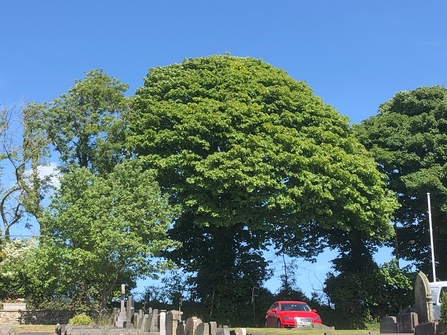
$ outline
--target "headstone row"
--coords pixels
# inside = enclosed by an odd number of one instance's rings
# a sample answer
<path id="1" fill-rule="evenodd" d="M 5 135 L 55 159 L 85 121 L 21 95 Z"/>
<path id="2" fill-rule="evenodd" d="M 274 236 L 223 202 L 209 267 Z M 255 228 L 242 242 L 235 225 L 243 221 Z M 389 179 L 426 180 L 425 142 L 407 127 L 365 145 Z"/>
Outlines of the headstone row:
<path id="1" fill-rule="evenodd" d="M 161 335 L 246 335 L 246 330 L 243 328 L 232 330 L 230 333 L 228 326 L 218 327 L 216 322 L 208 322 L 204 323 L 200 318 L 194 317 L 189 317 L 186 321 L 182 320 L 183 312 L 176 310 L 167 311 L 149 308 L 146 314 L 142 309 L 134 313 L 127 324 L 126 328 L 134 328 L 144 332 L 157 332 Z"/>
<path id="2" fill-rule="evenodd" d="M 131 328 L 139 330 L 143 332 L 159 332 L 160 335 L 246 335 L 246 330 L 243 328 L 234 330 L 230 332 L 227 325 L 219 329 L 216 322 L 203 323 L 202 320 L 196 317 L 189 317 L 186 322 L 182 320 L 182 316 L 183 312 L 176 310 L 167 311 L 149 308 L 147 314 L 143 310 L 135 311 L 133 298 L 130 296 L 125 299 L 125 285 L 121 286 L 121 302 L 119 312 L 115 313 L 115 327 L 120 328 Z"/>

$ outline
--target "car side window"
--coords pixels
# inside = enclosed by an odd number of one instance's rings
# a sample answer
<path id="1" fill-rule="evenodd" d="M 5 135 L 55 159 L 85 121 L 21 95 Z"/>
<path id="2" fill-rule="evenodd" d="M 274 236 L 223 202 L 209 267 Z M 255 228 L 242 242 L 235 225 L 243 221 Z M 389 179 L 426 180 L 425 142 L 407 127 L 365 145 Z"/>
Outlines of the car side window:
<path id="1" fill-rule="evenodd" d="M 277 303 L 273 303 L 270 308 L 270 310 L 271 310 L 278 307 L 278 304 Z"/>

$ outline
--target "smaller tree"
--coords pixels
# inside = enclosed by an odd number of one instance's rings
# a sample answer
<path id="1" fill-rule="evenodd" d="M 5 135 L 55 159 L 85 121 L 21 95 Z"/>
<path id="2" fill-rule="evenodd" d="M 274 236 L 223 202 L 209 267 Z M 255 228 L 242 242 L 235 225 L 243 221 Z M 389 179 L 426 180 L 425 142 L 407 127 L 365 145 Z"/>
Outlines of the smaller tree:
<path id="1" fill-rule="evenodd" d="M 11 298 L 20 298 L 27 297 L 27 287 L 29 283 L 27 272 L 27 263 L 30 263 L 32 252 L 37 246 L 37 240 L 33 238 L 32 239 L 7 241 L 4 245 L 3 251 L 4 253 L 4 258 L 2 262 L 0 262 L 0 299 Z"/>
<path id="2" fill-rule="evenodd" d="M 33 215 L 38 219 L 42 213 L 41 202 L 49 185 L 49 177 L 42 176 L 42 168 L 47 165 L 46 160 L 48 156 L 48 141 L 44 133 L 39 129 L 34 127 L 33 115 L 14 107 L 9 109 L 3 108 L 0 112 L 0 169 L 2 180 L 0 187 L 0 217 L 2 224 L 0 235 L 4 234 L 7 241 L 9 240 L 11 227 L 24 220 L 28 227 L 27 214 Z"/>
<path id="3" fill-rule="evenodd" d="M 85 168 L 77 169 L 61 178 L 61 187 L 56 193 L 42 220 L 41 231 L 41 247 L 58 255 L 60 272 L 64 279 L 65 291 L 81 297 L 89 308 L 102 310 L 106 308 L 112 292 L 119 289 L 119 284 L 126 283 L 132 289 L 137 278 L 156 277 L 157 273 L 169 267 L 169 262 L 152 260 L 163 251 L 177 247 L 179 244 L 167 238 L 166 231 L 175 218 L 176 212 L 174 208 L 169 206 L 166 198 L 162 196 L 151 171 L 143 171 L 140 163 L 134 160 L 117 165 L 111 173 L 105 177 L 96 176 Z"/>
<path id="4" fill-rule="evenodd" d="M 366 327 L 366 323 L 370 321 L 376 321 L 387 315 L 395 315 L 401 311 L 401 306 L 409 305 L 412 301 L 412 291 L 413 289 L 411 275 L 406 269 L 400 269 L 397 265 L 397 261 L 393 260 L 380 266 L 373 262 L 369 264 L 369 268 L 363 268 L 356 271 L 347 271 L 337 274 L 329 273 L 326 278 L 324 291 L 329 298 L 331 304 L 335 305 L 335 313 L 338 317 L 335 326 L 340 327 L 354 329 L 361 329 Z"/>
<path id="5" fill-rule="evenodd" d="M 441 305 L 440 314 L 445 326 L 447 327 L 447 294 L 446 292 L 442 292 L 441 299 Z"/>

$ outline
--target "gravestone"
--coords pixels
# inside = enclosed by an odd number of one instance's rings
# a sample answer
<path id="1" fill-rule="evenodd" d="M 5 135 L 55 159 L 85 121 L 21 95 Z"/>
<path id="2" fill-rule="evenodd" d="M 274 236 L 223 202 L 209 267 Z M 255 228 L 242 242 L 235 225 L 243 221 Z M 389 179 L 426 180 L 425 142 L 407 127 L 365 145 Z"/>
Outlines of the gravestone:
<path id="1" fill-rule="evenodd" d="M 212 335 L 216 335 L 217 333 L 217 322 L 213 321 L 209 322 L 209 334 Z"/>
<path id="2" fill-rule="evenodd" d="M 432 300 L 431 291 L 428 280 L 424 273 L 419 272 L 416 277 L 414 288 L 415 300 L 415 308 L 418 315 L 418 321 L 421 323 L 432 322 L 434 321 Z"/>
<path id="3" fill-rule="evenodd" d="M 166 312 L 165 310 L 161 310 L 159 316 L 159 331 L 160 335 L 166 335 Z"/>
<path id="4" fill-rule="evenodd" d="M 138 316 L 137 320 L 138 320 L 136 323 L 136 328 L 138 329 L 142 329 L 142 323 L 144 315 L 144 312 L 141 308 L 138 312 Z"/>
<path id="5" fill-rule="evenodd" d="M 177 326 L 176 334 L 174 335 L 185 335 L 185 322 L 183 321 L 179 321 L 177 325 Z"/>
<path id="6" fill-rule="evenodd" d="M 126 316 L 127 322 L 129 325 L 132 321 L 132 317 L 134 313 L 134 301 L 132 296 L 128 296 L 127 298 L 126 307 Z"/>
<path id="7" fill-rule="evenodd" d="M 196 331 L 196 335 L 209 335 L 209 324 L 207 323 L 201 323 L 197 326 Z"/>
<path id="8" fill-rule="evenodd" d="M 150 316 L 147 314 L 146 314 L 143 316 L 142 325 L 140 329 L 144 332 L 149 332 L 150 330 Z"/>
<path id="9" fill-rule="evenodd" d="M 195 335 L 195 332 L 197 327 L 201 322 L 202 324 L 202 320 L 196 317 L 191 317 L 187 319 L 185 326 L 185 330 L 184 335 Z"/>
<path id="10" fill-rule="evenodd" d="M 159 331 L 158 326 L 158 309 L 152 309 L 152 313 L 150 315 L 149 313 L 150 324 L 149 328 L 149 332 L 157 332 Z"/>
<path id="11" fill-rule="evenodd" d="M 217 328 L 216 331 L 216 335 L 230 335 L 230 331 L 228 327 L 228 326 L 225 325 L 221 328 Z"/>
<path id="12" fill-rule="evenodd" d="M 246 328 L 235 328 L 235 329 L 230 331 L 230 335 L 246 335 Z"/>
<path id="13" fill-rule="evenodd" d="M 166 335 L 176 335 L 177 333 L 177 329 L 179 321 L 181 321 L 181 317 L 183 313 L 183 312 L 176 310 L 172 310 L 167 312 L 166 319 Z"/>
<path id="14" fill-rule="evenodd" d="M 437 329 L 437 323 L 435 322 L 429 322 L 421 324 L 420 324 L 415 327 L 415 330 L 414 335 L 433 335 L 438 334 Z"/>
<path id="15" fill-rule="evenodd" d="M 380 333 L 397 333 L 397 328 L 396 317 L 392 316 L 388 316 L 384 318 L 383 318 L 380 323 Z"/>
<path id="16" fill-rule="evenodd" d="M 123 283 L 121 286 L 121 304 L 120 309 L 117 320 L 115 323 L 115 326 L 119 328 L 121 328 L 126 327 L 127 321 L 127 315 L 125 307 L 125 303 L 124 299 L 125 295 L 125 286 Z"/>
<path id="17" fill-rule="evenodd" d="M 413 333 L 416 326 L 419 322 L 418 321 L 418 317 L 417 313 L 413 312 L 409 312 L 407 313 L 399 314 L 397 317 L 397 332 L 400 333 Z"/>

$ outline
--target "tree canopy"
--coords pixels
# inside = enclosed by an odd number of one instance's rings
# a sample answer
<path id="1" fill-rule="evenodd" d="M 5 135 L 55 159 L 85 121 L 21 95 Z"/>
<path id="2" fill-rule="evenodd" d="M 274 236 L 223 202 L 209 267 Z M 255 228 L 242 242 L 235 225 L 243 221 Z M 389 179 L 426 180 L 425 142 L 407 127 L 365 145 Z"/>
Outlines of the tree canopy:
<path id="1" fill-rule="evenodd" d="M 221 263 L 236 264 L 242 246 L 247 247 L 245 261 L 256 256 L 249 251 L 263 249 L 269 241 L 273 241 L 277 249 L 288 254 L 312 257 L 327 245 L 337 249 L 338 240 L 331 238 L 334 231 L 341 231 L 357 239 L 377 245 L 391 236 L 390 216 L 396 205 L 395 198 L 386 191 L 384 175 L 377 171 L 374 159 L 356 139 L 346 118 L 313 94 L 311 89 L 303 82 L 295 81 L 284 72 L 260 60 L 225 55 L 186 60 L 179 64 L 151 69 L 132 100 L 132 111 L 125 120 L 129 127 L 126 140 L 128 149 L 144 160 L 148 167 L 155 169 L 162 190 L 169 193 L 171 204 L 182 204 L 182 213 L 169 234 L 183 241 L 184 249 L 196 251 L 170 254 L 180 266 L 186 266 L 198 257 L 197 252 L 207 253 L 221 245 L 220 259 L 213 268 L 196 263 L 198 276 L 205 274 L 223 277 L 228 276 L 219 269 Z M 244 242 L 237 240 L 242 233 L 248 235 Z"/>
<path id="2" fill-rule="evenodd" d="M 447 279 L 447 202 L 447 88 L 440 86 L 421 87 L 411 91 L 403 91 L 398 93 L 391 99 L 380 106 L 378 114 L 364 121 L 356 127 L 359 139 L 374 156 L 378 164 L 379 170 L 387 175 L 389 188 L 395 193 L 401 206 L 393 213 L 396 224 L 397 238 L 395 246 L 396 257 L 414 262 L 423 271 L 430 273 L 431 263 L 427 200 L 427 192 L 431 195 L 435 259 L 437 263 L 437 275 L 443 279 Z"/>
<path id="3" fill-rule="evenodd" d="M 89 306 L 101 309 L 106 308 L 113 291 L 117 290 L 122 282 L 132 286 L 137 278 L 153 277 L 170 264 L 164 261 L 156 262 L 162 251 L 176 248 L 178 243 L 168 238 L 166 231 L 176 215 L 175 208 L 168 205 L 166 198 L 162 196 L 150 170 L 142 171 L 138 160 L 116 165 L 113 171 L 105 177 L 96 176 L 85 168 L 79 168 L 61 178 L 61 187 L 56 193 L 42 220 L 41 241 L 41 249 L 48 250 L 48 254 L 56 254 L 59 266 L 55 266 L 61 277 L 60 282 L 67 286 L 68 291 L 75 289 Z M 51 258 L 46 259 L 51 262 Z"/>
<path id="4" fill-rule="evenodd" d="M 121 115 L 128 108 L 124 94 L 129 85 L 121 83 L 118 79 L 110 77 L 101 70 L 93 70 L 88 72 L 83 80 L 76 80 L 74 85 L 67 92 L 50 102 L 41 104 L 35 103 L 29 104 L 23 113 L 33 120 L 32 128 L 44 131 L 54 150 L 58 153 L 61 162 L 60 166 L 65 173 L 72 168 L 84 167 L 97 174 L 111 172 L 114 166 L 122 160 L 124 154 L 120 143 L 122 143 L 123 125 L 121 121 Z"/>

